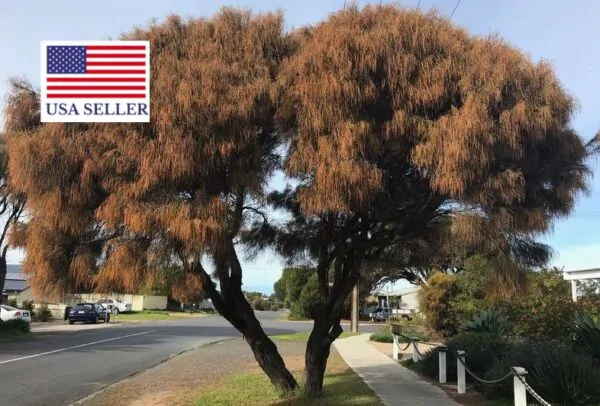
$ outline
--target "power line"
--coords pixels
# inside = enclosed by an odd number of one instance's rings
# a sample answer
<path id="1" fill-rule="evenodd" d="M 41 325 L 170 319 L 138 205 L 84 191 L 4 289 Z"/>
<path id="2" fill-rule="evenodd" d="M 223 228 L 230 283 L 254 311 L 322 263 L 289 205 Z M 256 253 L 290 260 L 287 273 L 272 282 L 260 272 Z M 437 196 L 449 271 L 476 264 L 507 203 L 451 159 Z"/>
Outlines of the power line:
<path id="1" fill-rule="evenodd" d="M 461 0 L 458 0 L 450 16 L 450 18 L 451 20 L 453 16 L 459 5 Z"/>

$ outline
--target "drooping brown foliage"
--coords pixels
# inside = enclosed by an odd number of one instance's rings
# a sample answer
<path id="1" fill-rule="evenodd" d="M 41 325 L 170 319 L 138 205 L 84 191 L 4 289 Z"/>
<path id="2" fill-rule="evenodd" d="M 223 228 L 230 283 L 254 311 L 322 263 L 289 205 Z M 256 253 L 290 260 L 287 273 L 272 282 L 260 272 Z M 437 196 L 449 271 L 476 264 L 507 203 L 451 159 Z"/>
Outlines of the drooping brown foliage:
<path id="1" fill-rule="evenodd" d="M 282 15 L 253 16 L 250 12 L 225 9 L 212 18 L 185 21 L 173 16 L 164 23 L 127 34 L 125 39 L 148 39 L 151 44 L 151 124 L 48 124 L 26 136 L 10 138 L 12 182 L 31 197 L 27 206 L 32 218 L 26 230 L 27 256 L 23 270 L 32 275 L 32 286 L 36 292 L 55 296 L 84 289 L 133 291 L 148 284 L 165 267 L 175 263 L 189 274 L 183 279 L 189 289 L 197 288 L 199 282 L 219 312 L 244 334 L 260 365 L 280 389 L 292 389 L 295 383 L 270 339 L 266 336 L 241 291 L 242 273 L 233 242 L 244 222 L 248 207 L 262 196 L 263 189 L 278 161 L 275 151 L 279 142 L 274 126 L 275 101 L 279 92 L 276 77 L 281 62 L 292 48 L 283 33 Z M 211 264 L 219 284 L 218 292 L 207 271 L 206 265 Z M 175 295 L 185 296 L 183 284 L 176 284 Z"/>
<path id="2" fill-rule="evenodd" d="M 174 17 L 163 24 L 133 32 L 126 38 L 151 40 L 152 91 L 151 124 L 51 124 L 9 140 L 11 181 L 28 196 L 31 219 L 25 238 L 28 253 L 24 269 L 33 275 L 34 289 L 55 295 L 73 289 L 133 289 L 154 277 L 158 270 L 175 263 L 200 284 L 219 312 L 244 334 L 260 365 L 279 388 L 290 389 L 296 386 L 271 340 L 263 332 L 241 290 L 242 269 L 233 245 L 249 216 L 257 213 L 254 202 L 264 203 L 264 186 L 278 162 L 278 146 L 289 141 L 285 170 L 301 186 L 270 195 L 271 204 L 292 211 L 293 221 L 277 231 L 261 218 L 245 236 L 248 243 L 274 245 L 291 261 L 304 254 L 317 262 L 318 298 L 313 307 L 315 322 L 306 350 L 306 386 L 312 395 L 320 393 L 331 343 L 341 334 L 340 313 L 350 291 L 370 263 L 389 258 L 390 251 L 403 249 L 400 263 L 409 267 L 424 263 L 418 247 L 437 247 L 440 241 L 459 241 L 458 247 L 478 248 L 512 257 L 543 260 L 545 249 L 533 243 L 535 235 L 550 229 L 553 219 L 571 212 L 576 193 L 585 189 L 587 148 L 568 125 L 574 105 L 546 63 L 535 64 L 497 38 L 475 38 L 435 14 L 426 15 L 389 6 L 342 10 L 317 26 L 284 36 L 281 15 L 252 16 L 248 13 L 225 9 L 212 19 L 183 21 Z M 210 280 L 204 259 L 209 259 L 220 289 Z"/>
<path id="3" fill-rule="evenodd" d="M 307 387 L 312 394 L 320 391 L 330 344 L 340 334 L 339 309 L 368 261 L 375 261 L 390 250 L 407 250 L 403 259 L 420 258 L 415 251 L 421 246 L 433 246 L 445 230 L 462 246 L 540 261 L 547 259 L 547 249 L 534 243 L 533 236 L 548 231 L 554 219 L 571 212 L 577 192 L 586 191 L 588 149 L 570 126 L 575 101 L 565 92 L 550 66 L 546 62 L 535 63 L 499 39 L 474 37 L 435 13 L 424 14 L 387 5 L 340 11 L 304 35 L 300 49 L 283 69 L 282 79 L 289 88 L 279 117 L 292 135 L 285 172 L 300 181 L 299 187 L 272 196 L 277 206 L 289 208 L 295 217 L 275 240 L 281 253 L 288 256 L 308 253 L 318 261 L 320 296 L 316 309 L 315 327 L 308 343 L 306 359 Z M 328 277 L 329 269 L 334 268 L 334 282 L 330 288 Z M 274 236 L 263 231 L 269 241 Z"/>

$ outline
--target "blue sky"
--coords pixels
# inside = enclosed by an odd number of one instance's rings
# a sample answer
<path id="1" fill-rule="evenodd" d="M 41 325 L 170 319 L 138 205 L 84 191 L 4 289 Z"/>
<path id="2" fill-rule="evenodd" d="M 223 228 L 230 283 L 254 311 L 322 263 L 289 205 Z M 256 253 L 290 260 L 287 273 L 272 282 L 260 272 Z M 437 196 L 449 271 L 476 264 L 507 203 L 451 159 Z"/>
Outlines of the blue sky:
<path id="1" fill-rule="evenodd" d="M 319 21 L 343 6 L 344 0 L 287 2 L 270 0 L 241 2 L 182 0 L 175 1 L 157 0 L 107 0 L 65 1 L 30 0 L 26 1 L 5 1 L 0 4 L 0 94 L 5 94 L 9 77 L 23 76 L 39 84 L 39 41 L 44 40 L 100 40 L 114 38 L 136 26 L 145 25 L 153 18 L 160 20 L 172 13 L 188 16 L 209 16 L 225 5 L 247 7 L 257 11 L 284 10 L 289 28 Z M 597 23 L 597 16 L 600 12 L 600 3 L 587 0 L 573 0 L 569 2 L 554 0 L 505 0 L 501 2 L 486 0 L 462 0 L 453 17 L 454 22 L 477 34 L 498 33 L 513 45 L 523 49 L 535 60 L 544 58 L 552 62 L 565 87 L 579 99 L 580 108 L 573 122 L 574 126 L 583 138 L 590 139 L 600 127 L 600 116 L 593 97 L 600 94 L 600 54 L 591 50 L 588 41 L 595 45 L 595 39 L 600 38 L 600 27 Z M 591 183 L 592 193 L 590 197 L 580 197 L 576 210 L 570 218 L 556 222 L 553 232 L 541 238 L 557 251 L 553 264 L 571 269 L 600 267 L 600 165 L 597 160 L 593 166 L 598 175 Z M 274 254 L 266 253 L 253 261 L 246 261 L 245 288 L 271 291 L 273 282 L 280 276 L 282 263 Z M 434 8 L 449 16 L 456 4 L 456 0 L 407 0 L 399 3 L 408 7 L 420 6 L 423 10 Z M 23 252 L 13 251 L 9 255 L 9 263 L 20 263 Z M 359 1 L 359 5 L 378 2 Z"/>

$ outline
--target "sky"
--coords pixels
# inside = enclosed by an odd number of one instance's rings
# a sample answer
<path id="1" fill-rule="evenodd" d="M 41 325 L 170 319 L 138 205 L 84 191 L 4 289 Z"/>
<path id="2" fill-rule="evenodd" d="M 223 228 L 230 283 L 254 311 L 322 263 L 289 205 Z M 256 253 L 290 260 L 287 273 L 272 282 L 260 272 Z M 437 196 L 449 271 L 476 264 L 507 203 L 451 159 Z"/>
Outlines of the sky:
<path id="1" fill-rule="evenodd" d="M 265 0 L 248 1 L 146 0 L 107 0 L 65 1 L 65 0 L 0 1 L 0 95 L 5 95 L 9 78 L 22 75 L 38 86 L 40 73 L 39 49 L 41 40 L 98 40 L 113 39 L 137 26 L 144 26 L 154 19 L 161 21 L 170 13 L 185 16 L 208 17 L 224 6 L 244 7 L 260 12 L 282 9 L 289 29 L 320 21 L 344 6 L 344 0 L 305 0 L 300 2 Z M 600 115 L 593 96 L 600 95 L 600 53 L 592 51 L 587 43 L 595 44 L 595 39 L 600 38 L 600 26 L 597 22 L 597 16 L 600 12 L 600 3 L 588 0 L 573 0 L 569 2 L 554 0 L 505 0 L 501 2 L 489 0 L 461 0 L 458 5 L 456 0 L 408 0 L 397 3 L 407 7 L 418 7 L 422 10 L 435 9 L 449 17 L 456 8 L 451 20 L 474 34 L 484 35 L 497 33 L 514 46 L 522 49 L 534 60 L 546 59 L 552 63 L 565 88 L 578 99 L 580 107 L 572 124 L 584 140 L 589 140 L 600 128 Z M 579 197 L 575 211 L 569 218 L 557 221 L 552 231 L 539 239 L 552 246 L 555 254 L 551 264 L 568 269 L 582 269 L 600 267 L 600 161 L 592 161 L 593 169 L 599 174 L 590 182 L 591 195 Z M 244 260 L 245 289 L 271 293 L 273 283 L 279 278 L 283 265 L 282 260 L 272 253 L 264 253 L 254 260 Z M 9 253 L 8 263 L 18 263 L 22 261 L 24 253 L 15 249 Z M 280 186 L 283 180 L 279 177 L 272 182 L 274 187 Z M 359 6 L 378 2 L 358 1 Z M 406 286 L 402 282 L 395 287 Z"/>

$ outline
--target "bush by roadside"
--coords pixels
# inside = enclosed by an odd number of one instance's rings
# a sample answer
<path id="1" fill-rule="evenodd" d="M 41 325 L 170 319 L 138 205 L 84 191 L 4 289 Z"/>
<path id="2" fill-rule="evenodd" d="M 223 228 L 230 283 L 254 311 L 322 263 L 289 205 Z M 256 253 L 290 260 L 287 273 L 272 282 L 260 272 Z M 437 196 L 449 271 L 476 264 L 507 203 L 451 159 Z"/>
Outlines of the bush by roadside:
<path id="1" fill-rule="evenodd" d="M 4 321 L 0 320 L 0 338 L 5 337 L 10 337 L 17 336 L 29 333 L 31 328 L 30 324 L 20 319 L 12 320 Z"/>

